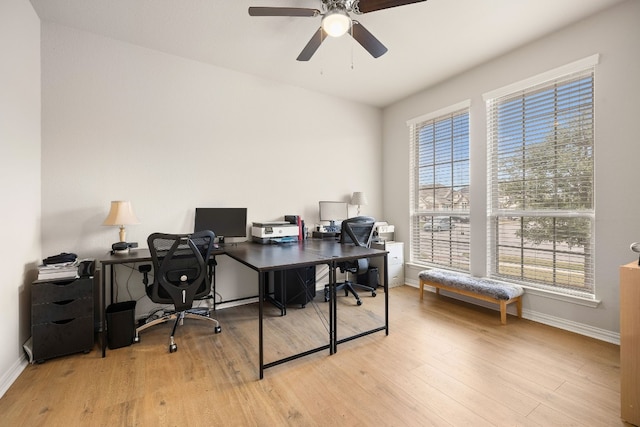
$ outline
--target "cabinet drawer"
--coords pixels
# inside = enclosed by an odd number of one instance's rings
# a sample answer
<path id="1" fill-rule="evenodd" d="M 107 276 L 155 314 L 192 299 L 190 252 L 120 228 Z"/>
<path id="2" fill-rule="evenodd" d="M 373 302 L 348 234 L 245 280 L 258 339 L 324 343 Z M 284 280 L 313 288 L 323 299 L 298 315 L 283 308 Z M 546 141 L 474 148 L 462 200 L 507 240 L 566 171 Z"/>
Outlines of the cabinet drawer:
<path id="1" fill-rule="evenodd" d="M 400 265 L 389 265 L 388 274 L 389 285 L 394 286 L 404 285 L 404 266 Z"/>
<path id="2" fill-rule="evenodd" d="M 388 242 L 382 243 L 372 244 L 372 248 L 381 249 L 388 251 L 387 257 L 387 261 L 388 265 L 398 265 L 403 264 L 404 260 L 404 252 L 403 254 L 404 244 L 401 242 Z"/>
<path id="3" fill-rule="evenodd" d="M 32 307 L 32 325 L 50 322 L 55 322 L 82 317 L 93 316 L 93 301 L 89 298 L 79 298 L 81 299 L 59 301 L 41 304 L 34 304 Z"/>
<path id="4" fill-rule="evenodd" d="M 93 278 L 84 278 L 82 279 L 77 279 L 58 281 L 37 281 L 32 284 L 32 303 L 35 304 L 84 298 L 92 298 L 93 292 Z"/>
<path id="5" fill-rule="evenodd" d="M 93 348 L 94 341 L 93 328 L 93 317 L 82 317 L 59 323 L 47 323 L 32 326 L 33 357 L 35 361 L 42 361 L 49 358 L 80 352 L 89 351 Z"/>
<path id="6" fill-rule="evenodd" d="M 388 256 L 388 264 L 399 264 L 403 263 L 404 256 L 403 251 L 404 245 L 401 243 L 395 242 L 397 243 L 391 243 L 386 245 L 386 249 L 389 251 Z"/>
<path id="7" fill-rule="evenodd" d="M 388 264 L 389 266 L 394 265 L 399 265 L 403 264 L 403 258 L 400 254 L 400 256 L 393 254 L 389 253 L 388 256 Z"/>

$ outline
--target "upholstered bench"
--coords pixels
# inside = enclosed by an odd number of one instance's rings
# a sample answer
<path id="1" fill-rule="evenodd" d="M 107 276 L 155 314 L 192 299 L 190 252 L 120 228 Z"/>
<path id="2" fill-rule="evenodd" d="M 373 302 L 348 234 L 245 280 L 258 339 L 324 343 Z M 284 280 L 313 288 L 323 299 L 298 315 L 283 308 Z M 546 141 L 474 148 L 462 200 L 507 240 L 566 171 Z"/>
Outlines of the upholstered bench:
<path id="1" fill-rule="evenodd" d="M 485 278 L 479 278 L 451 271 L 439 269 L 424 270 L 419 273 L 420 285 L 420 299 L 423 299 L 425 284 L 435 288 L 437 294 L 439 295 L 440 289 L 489 302 L 499 304 L 502 324 L 506 324 L 507 305 L 514 302 L 516 303 L 518 317 L 522 318 L 522 296 L 524 292 L 523 288 L 520 286 L 497 281 Z"/>

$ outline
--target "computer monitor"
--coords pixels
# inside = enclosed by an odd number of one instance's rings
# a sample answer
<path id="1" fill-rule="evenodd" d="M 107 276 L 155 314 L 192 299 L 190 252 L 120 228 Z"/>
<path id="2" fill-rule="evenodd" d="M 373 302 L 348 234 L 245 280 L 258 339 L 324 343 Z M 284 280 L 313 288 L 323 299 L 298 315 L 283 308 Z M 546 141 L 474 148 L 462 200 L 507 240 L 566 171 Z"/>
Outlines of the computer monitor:
<path id="1" fill-rule="evenodd" d="M 328 201 L 319 201 L 319 217 L 320 221 L 329 221 L 330 225 L 326 227 L 327 231 L 336 232 L 340 232 L 340 227 L 336 223 L 348 218 L 348 205 L 346 202 Z"/>
<path id="2" fill-rule="evenodd" d="M 195 213 L 195 222 L 194 231 L 211 230 L 218 238 L 235 237 L 247 238 L 247 208 L 196 208 Z"/>

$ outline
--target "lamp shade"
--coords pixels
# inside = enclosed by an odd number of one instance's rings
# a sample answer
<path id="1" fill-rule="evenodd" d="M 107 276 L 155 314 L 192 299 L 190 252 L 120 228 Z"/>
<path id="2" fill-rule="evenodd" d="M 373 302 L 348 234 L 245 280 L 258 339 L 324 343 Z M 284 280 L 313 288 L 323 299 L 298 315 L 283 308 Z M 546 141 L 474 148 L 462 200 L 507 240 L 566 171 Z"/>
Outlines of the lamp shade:
<path id="1" fill-rule="evenodd" d="M 321 25 L 324 31 L 330 36 L 335 37 L 339 37 L 345 34 L 349 29 L 351 21 L 347 13 L 344 9 L 336 7 L 336 8 L 328 12 L 323 18 L 321 22 Z"/>
<path id="2" fill-rule="evenodd" d="M 122 225 L 139 224 L 140 222 L 133 212 L 131 204 L 129 201 L 112 201 L 110 211 L 106 219 L 104 220 L 103 225 L 109 225 L 113 226 L 116 225 L 120 226 Z"/>
<path id="3" fill-rule="evenodd" d="M 351 200 L 351 204 L 360 206 L 363 205 L 363 206 L 368 204 L 368 202 L 364 192 L 353 192 Z"/>

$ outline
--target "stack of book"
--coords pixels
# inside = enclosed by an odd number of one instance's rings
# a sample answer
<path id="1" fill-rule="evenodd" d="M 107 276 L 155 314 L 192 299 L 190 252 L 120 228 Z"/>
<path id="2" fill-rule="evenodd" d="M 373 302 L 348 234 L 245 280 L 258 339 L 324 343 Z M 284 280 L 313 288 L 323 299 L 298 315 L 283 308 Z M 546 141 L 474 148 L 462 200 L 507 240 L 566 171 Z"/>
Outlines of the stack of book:
<path id="1" fill-rule="evenodd" d="M 79 277 L 78 272 L 79 260 L 74 261 L 50 264 L 43 264 L 38 267 L 38 280 L 48 280 L 73 279 Z"/>

